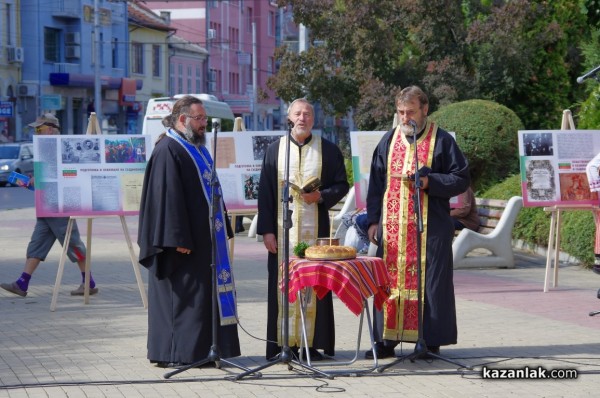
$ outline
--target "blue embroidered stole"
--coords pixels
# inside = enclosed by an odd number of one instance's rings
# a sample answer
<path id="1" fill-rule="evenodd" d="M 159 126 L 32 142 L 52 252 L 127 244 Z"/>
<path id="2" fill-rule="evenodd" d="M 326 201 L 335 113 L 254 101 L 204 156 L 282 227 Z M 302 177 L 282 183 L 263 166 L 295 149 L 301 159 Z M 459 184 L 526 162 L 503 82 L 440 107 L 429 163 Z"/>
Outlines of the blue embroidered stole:
<path id="1" fill-rule="evenodd" d="M 212 194 L 216 194 L 220 197 L 218 207 L 213 211 L 217 212 L 214 216 L 215 221 L 213 226 L 212 220 L 209 220 L 209 224 L 214 230 L 210 238 L 216 236 L 216 259 L 213 260 L 217 268 L 217 281 L 218 303 L 221 325 L 237 324 L 236 298 L 234 282 L 229 257 L 227 241 L 227 233 L 224 215 L 224 211 L 221 186 L 217 179 L 215 186 L 216 192 L 212 191 L 211 184 L 212 168 L 214 167 L 212 159 L 208 150 L 203 146 L 196 147 L 184 139 L 177 133 L 169 129 L 167 135 L 183 146 L 194 161 L 208 206 L 212 206 Z"/>

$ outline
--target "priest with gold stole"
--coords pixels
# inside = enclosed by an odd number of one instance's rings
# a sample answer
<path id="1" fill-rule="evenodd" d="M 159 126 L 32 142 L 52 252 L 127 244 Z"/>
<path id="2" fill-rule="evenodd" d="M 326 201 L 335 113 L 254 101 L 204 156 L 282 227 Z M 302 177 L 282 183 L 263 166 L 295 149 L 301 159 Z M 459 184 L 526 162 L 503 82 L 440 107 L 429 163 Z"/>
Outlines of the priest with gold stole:
<path id="1" fill-rule="evenodd" d="M 303 241 L 313 246 L 317 237 L 329 236 L 330 230 L 328 210 L 341 200 L 349 189 L 342 153 L 338 147 L 329 141 L 311 133 L 314 122 L 314 109 L 307 100 L 302 98 L 291 102 L 288 111 L 288 119 L 294 125 L 291 132 L 289 181 L 296 186 L 303 187 L 311 180 L 320 179 L 320 187 L 309 192 L 290 189 L 291 201 L 289 208 L 292 212 L 292 225 L 289 231 L 289 252 L 292 253 L 295 245 Z M 266 358 L 273 359 L 280 353 L 283 342 L 282 323 L 281 264 L 283 260 L 283 227 L 282 196 L 285 179 L 286 144 L 289 137 L 285 136 L 269 146 L 266 152 L 262 167 L 259 185 L 257 233 L 263 236 L 264 245 L 268 251 L 268 305 Z M 323 349 L 325 354 L 334 356 L 335 335 L 332 297 L 330 292 L 322 299 L 317 298 L 312 289 L 308 289 L 308 304 L 306 314 L 306 324 L 311 360 L 319 360 L 323 356 L 316 349 Z M 290 305 L 288 321 L 289 328 L 288 345 L 294 352 L 301 344 L 301 322 L 298 301 L 294 305 Z"/>
<path id="2" fill-rule="evenodd" d="M 419 87 L 411 86 L 400 91 L 395 101 L 399 125 L 383 136 L 373 154 L 367 198 L 368 237 L 370 241 L 378 245 L 377 256 L 383 258 L 392 279 L 391 294 L 382 311 L 375 311 L 374 328 L 378 358 L 394 357 L 394 348 L 400 341 L 416 342 L 418 338 L 418 286 L 422 287 L 422 317 L 423 335 L 428 351 L 437 354 L 441 345 L 457 344 L 457 329 L 453 277 L 452 243 L 454 227 L 450 214 L 449 198 L 466 191 L 470 183 L 468 163 L 453 137 L 427 118 L 429 104 L 427 96 Z M 417 226 L 415 218 L 415 138 L 421 184 L 420 199 L 423 227 L 421 242 L 420 258 L 417 258 Z M 421 269 L 421 285 L 417 279 L 417 267 L 420 263 Z M 366 358 L 372 358 L 372 351 L 367 351 Z"/>

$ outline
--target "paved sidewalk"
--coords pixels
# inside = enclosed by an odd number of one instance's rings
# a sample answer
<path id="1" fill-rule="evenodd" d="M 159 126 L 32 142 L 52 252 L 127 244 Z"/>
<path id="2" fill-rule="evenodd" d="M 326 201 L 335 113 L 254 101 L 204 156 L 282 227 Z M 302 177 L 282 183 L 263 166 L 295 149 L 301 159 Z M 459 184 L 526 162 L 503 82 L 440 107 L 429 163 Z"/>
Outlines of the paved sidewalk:
<path id="1" fill-rule="evenodd" d="M 529 397 L 596 396 L 600 370 L 600 317 L 588 317 L 588 311 L 600 309 L 600 301 L 596 298 L 600 277 L 575 265 L 560 265 L 559 287 L 543 294 L 545 257 L 519 252 L 517 269 L 457 270 L 455 276 L 459 331 L 458 345 L 441 348 L 443 356 L 470 367 L 472 371 L 441 360 L 401 361 L 383 372 L 358 373 L 373 364 L 361 358 L 368 345 L 368 328 L 364 325 L 359 360 L 352 365 L 353 377 L 339 376 L 331 380 L 313 375 L 297 366 L 275 365 L 264 370 L 261 378 L 246 378 L 240 381 L 230 380 L 240 371 L 233 367 L 191 369 L 167 379 L 162 378 L 166 370 L 153 367 L 146 359 L 147 312 L 143 307 L 118 217 L 93 220 L 92 272 L 100 290 L 85 306 L 83 298 L 70 296 L 68 292 L 80 284 L 80 275 L 73 264 L 66 264 L 56 312 L 49 311 L 61 250 L 58 244 L 33 276 L 27 298 L 21 298 L 0 290 L 0 397 L 284 397 L 288 398 L 322 396 L 326 393 L 343 392 L 344 396 L 475 397 L 525 396 Z M 234 269 L 238 294 L 242 356 L 231 361 L 250 368 L 264 364 L 266 305 L 266 252 L 262 244 L 238 234 L 235 244 Z M 34 209 L 0 210 L 0 282 L 14 281 L 22 271 L 26 247 L 34 224 Z M 580 376 L 575 380 L 491 380 L 482 378 L 482 365 L 492 368 L 577 369 Z M 358 319 L 336 298 L 336 362 L 352 358 L 356 344 Z M 126 218 L 135 242 L 137 218 Z M 413 344 L 404 344 L 402 353 L 412 354 Z M 85 223 L 80 222 L 81 233 L 85 236 Z M 379 364 L 391 363 L 389 358 Z M 322 367 L 326 371 L 335 367 Z"/>

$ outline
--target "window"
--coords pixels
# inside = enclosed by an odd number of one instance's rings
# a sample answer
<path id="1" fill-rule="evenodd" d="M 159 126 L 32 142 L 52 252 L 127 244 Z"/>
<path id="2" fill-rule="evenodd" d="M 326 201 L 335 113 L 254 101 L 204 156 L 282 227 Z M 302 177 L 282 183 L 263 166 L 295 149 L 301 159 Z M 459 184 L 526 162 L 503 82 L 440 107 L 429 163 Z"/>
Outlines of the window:
<path id="1" fill-rule="evenodd" d="M 246 13 L 246 31 L 248 32 L 252 32 L 253 13 L 253 9 L 250 7 L 248 7 Z"/>
<path id="2" fill-rule="evenodd" d="M 112 68 L 118 68 L 118 40 L 117 38 L 113 38 L 111 45 L 112 64 Z"/>
<path id="3" fill-rule="evenodd" d="M 155 77 L 160 77 L 161 75 L 161 60 L 160 45 L 154 44 L 152 47 L 152 76 Z"/>
<path id="4" fill-rule="evenodd" d="M 13 32 L 12 15 L 13 13 L 11 4 L 7 4 L 5 5 L 6 9 L 5 20 L 6 30 L 5 28 L 6 36 L 6 44 L 8 45 L 12 45 L 13 43 Z"/>
<path id="5" fill-rule="evenodd" d="M 49 62 L 60 62 L 59 41 L 60 34 L 59 30 L 50 28 L 44 28 L 44 61 Z"/>
<path id="6" fill-rule="evenodd" d="M 175 67 L 174 63 L 170 63 L 169 70 L 169 84 L 170 96 L 176 95 L 175 94 Z"/>
<path id="7" fill-rule="evenodd" d="M 275 29 L 276 25 L 275 12 L 271 11 L 269 11 L 268 20 L 268 24 L 267 31 L 269 36 L 275 36 Z"/>
<path id="8" fill-rule="evenodd" d="M 267 64 L 267 75 L 270 76 L 273 74 L 274 66 L 274 57 L 268 57 Z"/>
<path id="9" fill-rule="evenodd" d="M 233 49 L 238 49 L 239 45 L 239 29 L 231 27 L 229 29 L 229 36 L 230 48 Z"/>
<path id="10" fill-rule="evenodd" d="M 229 90 L 230 94 L 239 94 L 239 73 L 230 72 L 229 75 Z"/>
<path id="11" fill-rule="evenodd" d="M 144 58 L 143 60 L 144 51 L 143 44 L 134 42 L 132 44 L 132 51 L 131 55 L 132 59 L 131 63 L 132 65 L 132 73 L 140 74 L 144 74 Z"/>
<path id="12" fill-rule="evenodd" d="M 104 45 L 101 44 L 104 43 L 104 39 L 103 34 L 101 31 L 99 34 L 99 43 L 101 43 L 99 47 L 99 55 L 100 65 L 103 66 L 104 66 L 104 58 L 105 60 L 104 53 Z"/>
<path id="13" fill-rule="evenodd" d="M 187 93 L 192 93 L 192 66 L 190 65 L 188 65 L 187 70 Z"/>
<path id="14" fill-rule="evenodd" d="M 180 62 L 180 64 L 178 64 L 178 79 L 177 77 L 178 83 L 177 92 L 179 93 L 183 93 L 183 66 Z"/>
<path id="15" fill-rule="evenodd" d="M 200 93 L 203 91 L 201 87 L 201 70 L 200 66 L 196 66 L 196 72 L 195 81 L 196 87 L 195 91 L 196 93 Z"/>

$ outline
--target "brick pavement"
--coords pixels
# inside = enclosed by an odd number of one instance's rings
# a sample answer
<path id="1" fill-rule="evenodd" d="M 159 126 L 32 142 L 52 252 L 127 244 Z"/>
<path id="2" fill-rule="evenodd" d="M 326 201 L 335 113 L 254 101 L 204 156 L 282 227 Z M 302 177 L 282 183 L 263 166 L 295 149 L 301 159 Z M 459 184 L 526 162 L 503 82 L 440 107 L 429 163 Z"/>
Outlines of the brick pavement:
<path id="1" fill-rule="evenodd" d="M 0 397 L 178 397 L 182 396 L 223 397 L 306 397 L 341 392 L 350 397 L 379 396 L 390 394 L 414 397 L 437 397 L 526 396 L 531 397 L 594 396 L 600 365 L 599 318 L 587 316 L 590 310 L 600 309 L 600 300 L 596 299 L 600 277 L 575 265 L 561 264 L 558 287 L 543 294 L 544 257 L 520 252 L 516 269 L 456 270 L 455 277 L 459 330 L 458 345 L 442 348 L 442 355 L 476 369 L 470 371 L 441 360 L 422 360 L 401 362 L 381 373 L 375 372 L 350 377 L 340 376 L 332 380 L 314 377 L 297 366 L 290 370 L 283 363 L 265 369 L 261 379 L 229 380 L 240 372 L 232 367 L 192 369 L 165 380 L 165 371 L 149 364 L 146 358 L 147 313 L 142 304 L 118 218 L 94 220 L 91 269 L 101 291 L 85 306 L 81 297 L 71 297 L 68 292 L 79 284 L 80 275 L 70 263 L 66 264 L 56 312 L 49 311 L 60 252 L 58 244 L 32 278 L 29 295 L 24 299 L 0 290 Z M 240 335 L 243 356 L 231 361 L 250 368 L 263 364 L 266 309 L 266 254 L 261 242 L 237 235 L 234 265 L 239 301 Z M 13 281 L 22 271 L 25 250 L 34 222 L 34 209 L 0 210 L 0 282 Z M 480 371 L 484 364 L 495 367 L 515 367 L 576 368 L 580 373 L 578 380 L 483 380 Z M 354 352 L 359 321 L 336 299 L 337 361 L 350 359 Z M 352 366 L 353 371 L 368 370 L 371 362 L 361 359 Z M 366 325 L 362 334 L 361 358 L 367 346 L 368 335 Z M 136 219 L 127 217 L 129 228 L 135 240 Z M 412 354 L 413 344 L 404 344 L 402 354 Z M 80 222 L 81 231 L 85 235 L 85 225 Z"/>

